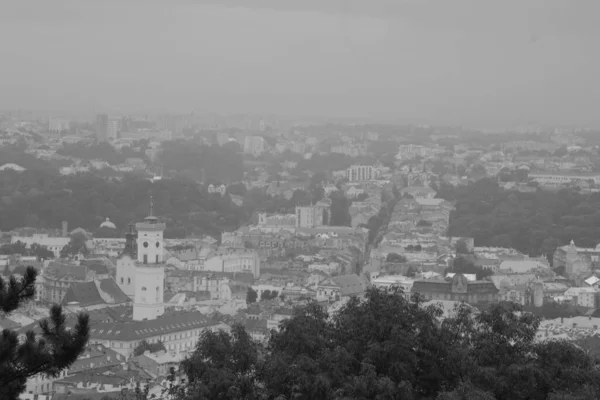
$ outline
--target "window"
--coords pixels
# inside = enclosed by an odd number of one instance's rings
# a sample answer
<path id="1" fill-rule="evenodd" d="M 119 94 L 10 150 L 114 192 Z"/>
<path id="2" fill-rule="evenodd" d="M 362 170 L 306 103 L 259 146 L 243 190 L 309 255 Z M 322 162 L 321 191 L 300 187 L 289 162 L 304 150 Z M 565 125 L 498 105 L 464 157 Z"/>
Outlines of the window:
<path id="1" fill-rule="evenodd" d="M 143 263 L 146 264 L 148 263 L 148 257 L 149 256 L 145 255 L 143 257 Z"/>
<path id="2" fill-rule="evenodd" d="M 124 282 L 124 278 L 122 276 L 121 278 L 121 284 L 125 283 Z"/>
<path id="3" fill-rule="evenodd" d="M 147 290 L 146 287 L 142 287 L 141 289 L 142 291 L 146 291 Z"/>
<path id="4" fill-rule="evenodd" d="M 144 243 L 143 241 L 143 247 L 146 248 L 147 248 L 149 244 L 146 240 Z"/>
<path id="5" fill-rule="evenodd" d="M 159 256 L 157 253 L 156 258 L 156 262 L 158 265 L 159 261 Z"/>
<path id="6" fill-rule="evenodd" d="M 156 247 L 159 248 L 160 246 L 160 242 L 156 242 Z"/>
<path id="7" fill-rule="evenodd" d="M 128 282 L 128 284 L 131 284 L 131 278 L 127 278 Z"/>

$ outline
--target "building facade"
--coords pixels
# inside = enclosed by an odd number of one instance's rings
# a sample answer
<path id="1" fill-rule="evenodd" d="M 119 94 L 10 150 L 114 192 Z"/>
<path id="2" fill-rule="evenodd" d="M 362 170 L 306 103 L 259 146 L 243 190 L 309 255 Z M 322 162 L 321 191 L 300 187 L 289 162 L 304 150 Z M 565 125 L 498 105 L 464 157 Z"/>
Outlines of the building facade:
<path id="1" fill-rule="evenodd" d="M 356 182 L 367 181 L 371 180 L 375 178 L 374 170 L 372 166 L 366 165 L 354 165 L 348 168 L 346 176 L 350 182 Z"/>

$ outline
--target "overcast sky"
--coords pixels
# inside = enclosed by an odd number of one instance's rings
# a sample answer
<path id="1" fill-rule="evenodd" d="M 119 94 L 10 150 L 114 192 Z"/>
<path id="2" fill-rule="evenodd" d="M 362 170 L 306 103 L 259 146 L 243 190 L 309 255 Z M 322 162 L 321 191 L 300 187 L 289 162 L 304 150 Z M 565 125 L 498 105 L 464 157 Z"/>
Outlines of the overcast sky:
<path id="1" fill-rule="evenodd" d="M 235 113 L 350 116 L 403 119 L 433 123 L 484 124 L 541 123 L 564 124 L 595 124 L 600 122 L 600 0 L 585 0 L 193 0 L 2 0 L 0 7 L 0 108 L 71 109 L 84 112 L 107 111 L 137 112 L 158 110 Z"/>

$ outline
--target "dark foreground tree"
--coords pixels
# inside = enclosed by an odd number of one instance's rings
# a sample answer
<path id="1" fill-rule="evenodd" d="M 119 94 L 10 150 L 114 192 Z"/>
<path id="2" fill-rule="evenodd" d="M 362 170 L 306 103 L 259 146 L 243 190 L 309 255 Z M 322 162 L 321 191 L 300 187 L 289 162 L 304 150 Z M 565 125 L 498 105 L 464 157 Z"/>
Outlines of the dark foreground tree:
<path id="1" fill-rule="evenodd" d="M 134 356 L 139 356 L 143 354 L 147 351 L 151 353 L 155 353 L 161 351 L 167 351 L 164 345 L 160 340 L 156 343 L 149 343 L 145 340 L 142 340 L 138 346 L 134 349 Z"/>
<path id="2" fill-rule="evenodd" d="M 49 318 L 41 322 L 39 326 L 41 333 L 37 334 L 33 331 L 26 331 L 21 338 L 16 332 L 7 329 L 3 330 L 0 336 L 0 399 L 7 400 L 18 399 L 20 394 L 25 390 L 27 378 L 40 374 L 56 376 L 64 369 L 71 365 L 84 350 L 88 340 L 89 332 L 89 320 L 87 314 L 79 314 L 75 326 L 69 330 L 66 324 L 66 318 L 60 306 L 56 305 L 51 308 Z M 32 267 L 28 267 L 24 276 L 18 280 L 13 276 L 7 282 L 0 277 L 0 312 L 6 314 L 15 310 L 24 302 L 31 300 L 35 294 L 35 282 L 38 272 Z"/>
<path id="3" fill-rule="evenodd" d="M 272 332 L 265 354 L 261 354 L 240 325 L 234 328 L 232 335 L 225 333 L 206 333 L 201 339 L 193 356 L 182 364 L 189 383 L 178 387 L 176 398 L 188 400 L 217 399 L 306 399 L 311 400 L 358 399 L 497 400 L 528 399 L 600 399 L 600 370 L 597 361 L 569 342 L 561 341 L 539 342 L 535 339 L 540 320 L 512 303 L 500 303 L 476 315 L 470 307 L 464 305 L 457 308 L 452 316 L 441 321 L 442 311 L 437 305 L 425 306 L 417 295 L 409 302 L 402 292 L 369 289 L 364 300 L 352 299 L 338 312 L 330 317 L 316 302 L 297 309 L 292 318 L 283 321 L 278 332 Z"/>

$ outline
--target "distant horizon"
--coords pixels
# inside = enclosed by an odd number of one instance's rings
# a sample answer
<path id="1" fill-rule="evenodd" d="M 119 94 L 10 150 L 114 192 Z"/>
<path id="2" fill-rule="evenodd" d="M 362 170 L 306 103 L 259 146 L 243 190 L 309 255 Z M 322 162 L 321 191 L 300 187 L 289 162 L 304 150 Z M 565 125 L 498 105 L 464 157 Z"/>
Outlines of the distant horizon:
<path id="1" fill-rule="evenodd" d="M 155 110 L 128 112 L 124 111 L 106 111 L 73 113 L 61 110 L 29 109 L 23 108 L 21 109 L 0 109 L 0 116 L 8 114 L 17 114 L 21 112 L 25 114 L 34 114 L 35 119 L 50 118 L 62 118 L 78 122 L 94 122 L 97 115 L 104 114 L 121 117 L 141 117 L 148 116 L 148 120 L 154 120 L 159 117 L 167 115 L 178 116 L 193 115 L 197 117 L 216 115 L 223 118 L 244 117 L 255 119 L 280 119 L 286 122 L 310 121 L 314 123 L 325 124 L 343 124 L 405 126 L 429 126 L 439 128 L 445 127 L 452 128 L 460 128 L 470 130 L 516 129 L 528 126 L 544 129 L 571 129 L 575 130 L 600 129 L 600 125 L 566 124 L 550 124 L 531 122 L 509 122 L 497 124 L 481 125 L 432 123 L 425 121 L 404 121 L 392 118 L 384 119 L 379 119 L 364 117 L 341 117 L 322 115 L 303 115 L 262 113 L 256 114 L 237 112 L 226 113 L 222 112 L 167 111 Z"/>
<path id="2" fill-rule="evenodd" d="M 373 0 L 367 3 L 354 0 L 308 0 L 294 5 L 272 0 L 255 0 L 251 6 L 240 0 L 106 1 L 84 0 L 24 0 L 7 2 L 0 15 L 0 35 L 3 39 L 3 62 L 0 68 L 0 108 L 20 109 L 71 110 L 74 115 L 121 111 L 152 110 L 174 113 L 178 110 L 200 110 L 222 114 L 322 115 L 332 119 L 349 118 L 453 126 L 494 126 L 532 124 L 556 126 L 600 126 L 597 106 L 600 102 L 600 55 L 597 51 L 600 28 L 594 18 L 600 14 L 600 3 L 589 0 L 506 0 L 502 2 L 403 0 Z"/>

